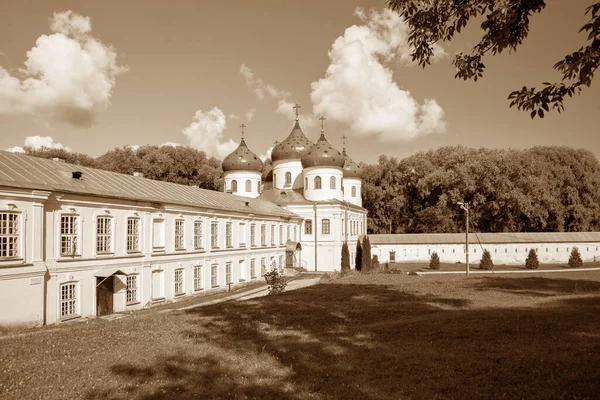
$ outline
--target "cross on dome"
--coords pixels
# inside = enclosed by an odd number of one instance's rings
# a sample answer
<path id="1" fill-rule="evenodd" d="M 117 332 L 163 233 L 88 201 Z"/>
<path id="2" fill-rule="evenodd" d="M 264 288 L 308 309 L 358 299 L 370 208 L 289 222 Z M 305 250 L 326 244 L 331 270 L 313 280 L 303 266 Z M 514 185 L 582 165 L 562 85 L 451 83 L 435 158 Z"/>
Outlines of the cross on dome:
<path id="1" fill-rule="evenodd" d="M 245 129 L 246 125 L 245 124 L 241 124 L 240 126 L 241 130 L 241 139 L 243 140 L 245 137 Z"/>
<path id="2" fill-rule="evenodd" d="M 324 121 L 327 119 L 323 116 L 322 115 L 319 119 L 321 122 L 321 133 L 325 132 L 324 131 Z"/>
<path id="3" fill-rule="evenodd" d="M 299 110 L 301 107 L 297 102 L 293 107 L 295 110 L 296 117 L 296 121 L 300 120 L 299 119 Z"/>
<path id="4" fill-rule="evenodd" d="M 346 152 L 347 140 L 347 136 L 345 135 L 344 135 L 340 138 L 342 139 L 343 151 L 344 155 Z"/>

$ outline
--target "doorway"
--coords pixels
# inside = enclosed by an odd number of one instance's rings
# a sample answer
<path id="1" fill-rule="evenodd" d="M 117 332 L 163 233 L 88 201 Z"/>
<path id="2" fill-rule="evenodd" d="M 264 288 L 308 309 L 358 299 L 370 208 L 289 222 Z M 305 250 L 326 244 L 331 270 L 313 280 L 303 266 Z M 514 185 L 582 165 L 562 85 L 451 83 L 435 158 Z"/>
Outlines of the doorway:
<path id="1" fill-rule="evenodd" d="M 105 278 L 97 277 L 96 292 L 96 300 L 97 298 L 96 307 L 96 315 L 99 316 L 108 315 L 113 313 L 113 305 L 114 283 L 114 276 L 110 276 Z"/>

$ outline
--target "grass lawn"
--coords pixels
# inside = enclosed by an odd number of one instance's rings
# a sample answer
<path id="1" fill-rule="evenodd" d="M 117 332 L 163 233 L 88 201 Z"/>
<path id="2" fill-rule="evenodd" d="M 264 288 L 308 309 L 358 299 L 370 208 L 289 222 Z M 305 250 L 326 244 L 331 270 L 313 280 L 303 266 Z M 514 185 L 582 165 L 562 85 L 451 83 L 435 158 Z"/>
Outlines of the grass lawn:
<path id="1" fill-rule="evenodd" d="M 233 301 L 190 310 L 165 313 L 150 309 L 116 321 L 97 319 L 0 340 L 0 398 L 169 399 L 173 398 L 338 399 L 435 398 L 467 399 L 486 398 L 598 398 L 600 391 L 600 272 L 515 276 L 409 276 L 405 274 L 383 274 L 355 275 L 333 279 L 313 287 L 243 302 Z"/>

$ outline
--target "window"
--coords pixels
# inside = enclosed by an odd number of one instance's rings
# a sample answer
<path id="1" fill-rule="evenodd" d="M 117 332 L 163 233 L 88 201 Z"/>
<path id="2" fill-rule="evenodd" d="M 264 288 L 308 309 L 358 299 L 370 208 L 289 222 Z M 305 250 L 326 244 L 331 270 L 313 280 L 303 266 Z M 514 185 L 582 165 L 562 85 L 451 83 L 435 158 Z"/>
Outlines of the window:
<path id="1" fill-rule="evenodd" d="M 291 172 L 286 172 L 285 175 L 285 186 L 290 186 L 292 182 L 292 179 Z"/>
<path id="2" fill-rule="evenodd" d="M 15 213 L 2 212 L 0 215 L 0 258 L 18 257 L 19 235 L 18 217 L 19 215 Z"/>
<path id="3" fill-rule="evenodd" d="M 231 248 L 233 247 L 232 236 L 232 229 L 233 223 L 231 222 L 227 222 L 226 225 L 226 246 L 227 248 Z"/>
<path id="4" fill-rule="evenodd" d="M 211 221 L 211 248 L 217 249 L 219 247 L 218 234 L 218 221 Z"/>
<path id="5" fill-rule="evenodd" d="M 139 228 L 139 218 L 127 218 L 127 252 L 140 252 L 140 245 L 139 237 L 140 233 Z"/>
<path id="6" fill-rule="evenodd" d="M 203 224 L 201 220 L 198 220 L 194 221 L 194 245 L 195 249 L 199 249 L 203 248 L 203 235 L 202 237 Z"/>
<path id="7" fill-rule="evenodd" d="M 202 266 L 198 265 L 194 267 L 194 289 L 195 291 L 203 289 L 202 288 Z"/>
<path id="8" fill-rule="evenodd" d="M 286 225 L 286 242 L 291 239 L 290 232 L 290 225 Z"/>
<path id="9" fill-rule="evenodd" d="M 238 190 L 237 186 L 237 182 L 236 180 L 232 180 L 231 185 L 231 189 L 232 193 L 237 193 Z"/>
<path id="10" fill-rule="evenodd" d="M 308 178 L 305 178 L 305 185 L 304 189 L 308 189 Z"/>
<path id="11" fill-rule="evenodd" d="M 330 189 L 336 189 L 336 180 L 334 176 L 331 176 L 330 179 Z"/>
<path id="12" fill-rule="evenodd" d="M 255 259 L 251 259 L 250 262 L 250 275 L 251 279 L 252 279 L 256 278 L 256 261 Z"/>
<path id="13" fill-rule="evenodd" d="M 174 275 L 174 291 L 175 295 L 179 295 L 184 294 L 184 270 L 182 269 L 176 269 Z"/>
<path id="14" fill-rule="evenodd" d="M 213 288 L 218 286 L 218 264 L 212 264 L 211 267 L 211 287 L 213 287 Z"/>
<path id="15" fill-rule="evenodd" d="M 256 247 L 256 226 L 255 224 L 251 224 L 250 230 L 251 242 L 251 247 Z"/>
<path id="16" fill-rule="evenodd" d="M 184 245 L 184 230 L 185 232 L 184 224 L 184 220 L 182 219 L 178 219 L 176 220 L 175 221 L 175 225 L 174 244 L 175 250 L 183 250 L 185 246 Z"/>
<path id="17" fill-rule="evenodd" d="M 390 251 L 389 255 L 390 261 L 391 263 L 392 261 L 392 263 L 396 261 L 396 255 L 395 251 Z"/>
<path id="18" fill-rule="evenodd" d="M 328 219 L 323 219 L 322 222 L 322 234 L 330 234 L 330 220 Z"/>
<path id="19" fill-rule="evenodd" d="M 70 283 L 66 283 L 61 285 L 61 319 L 77 316 L 77 283 L 72 282 Z"/>
<path id="20" fill-rule="evenodd" d="M 259 193 L 260 195 L 261 191 L 261 184 L 259 180 L 257 183 L 257 193 Z"/>
<path id="21" fill-rule="evenodd" d="M 232 270 L 232 262 L 227 262 L 226 265 L 226 284 L 232 283 L 232 278 L 231 274 Z"/>
<path id="22" fill-rule="evenodd" d="M 247 224 L 241 223 L 239 225 L 239 246 L 242 247 L 242 246 L 245 247 L 246 245 L 246 230 L 245 225 Z"/>
<path id="23" fill-rule="evenodd" d="M 128 275 L 126 279 L 126 300 L 127 304 L 138 303 L 138 275 Z"/>
<path id="24" fill-rule="evenodd" d="M 342 219 L 341 229 L 342 237 L 345 233 L 345 228 L 346 230 L 345 223 L 345 219 Z"/>
<path id="25" fill-rule="evenodd" d="M 275 246 L 276 242 L 275 233 L 275 225 L 272 224 L 270 227 L 271 239 L 271 246 Z"/>
<path id="26" fill-rule="evenodd" d="M 261 276 L 264 276 L 266 273 L 266 259 L 265 257 L 261 257 Z"/>
<path id="27" fill-rule="evenodd" d="M 266 226 L 265 224 L 261 224 L 261 246 L 265 247 L 267 245 L 266 236 Z"/>
<path id="28" fill-rule="evenodd" d="M 164 249 L 164 219 L 155 219 L 153 222 L 153 250 L 160 251 Z"/>
<path id="29" fill-rule="evenodd" d="M 321 189 L 322 187 L 321 178 L 320 176 L 316 176 L 314 179 L 314 189 Z"/>
<path id="30" fill-rule="evenodd" d="M 112 253 L 112 247 L 111 245 L 112 241 L 112 218 L 107 216 L 97 216 L 97 234 L 96 241 L 97 247 L 96 249 L 97 253 Z"/>
<path id="31" fill-rule="evenodd" d="M 280 225 L 279 228 L 279 236 L 280 244 L 285 244 L 283 233 L 283 225 Z"/>
<path id="32" fill-rule="evenodd" d="M 276 178 L 276 174 L 274 172 L 273 177 L 273 182 L 276 187 L 277 182 Z"/>
<path id="33" fill-rule="evenodd" d="M 296 241 L 297 241 L 297 227 L 298 226 L 294 225 L 293 230 L 293 240 Z"/>
<path id="34" fill-rule="evenodd" d="M 78 224 L 79 220 L 79 217 L 75 215 L 61 215 L 61 256 L 73 256 L 79 254 L 78 243 L 78 232 L 79 228 Z"/>
<path id="35" fill-rule="evenodd" d="M 312 220 L 305 220 L 305 234 L 312 234 Z"/>
<path id="36" fill-rule="evenodd" d="M 250 180 L 246 180 L 245 184 L 245 188 L 246 192 L 251 192 L 251 182 Z"/>
<path id="37" fill-rule="evenodd" d="M 357 196 L 356 187 L 357 186 L 352 186 L 351 191 L 351 193 L 352 197 L 356 197 Z"/>

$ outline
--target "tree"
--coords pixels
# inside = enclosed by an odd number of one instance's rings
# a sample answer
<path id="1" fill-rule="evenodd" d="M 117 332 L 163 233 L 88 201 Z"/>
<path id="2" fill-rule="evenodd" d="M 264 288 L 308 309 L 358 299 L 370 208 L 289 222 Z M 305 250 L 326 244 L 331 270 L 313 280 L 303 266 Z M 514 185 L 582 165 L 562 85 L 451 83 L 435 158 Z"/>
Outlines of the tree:
<path id="1" fill-rule="evenodd" d="M 437 252 L 433 252 L 431 255 L 430 259 L 429 268 L 435 270 L 439 270 L 440 268 L 440 260 Z"/>
<path id="2" fill-rule="evenodd" d="M 349 272 L 350 268 L 350 256 L 347 242 L 344 242 L 343 247 L 342 245 L 341 262 L 341 271 L 342 273 Z"/>
<path id="3" fill-rule="evenodd" d="M 362 267 L 362 248 L 361 244 L 360 239 L 357 239 L 356 253 L 355 258 L 355 268 L 357 271 L 361 271 Z"/>
<path id="4" fill-rule="evenodd" d="M 494 266 L 493 263 L 490 252 L 486 249 L 483 253 L 482 258 L 480 262 L 480 269 L 488 270 L 492 270 Z"/>
<path id="5" fill-rule="evenodd" d="M 579 251 L 577 247 L 573 247 L 568 262 L 569 267 L 573 268 L 577 268 L 583 266 L 583 262 Z"/>
<path id="6" fill-rule="evenodd" d="M 372 256 L 371 265 L 371 270 L 374 271 L 379 271 L 380 267 L 380 265 L 377 254 Z"/>
<path id="7" fill-rule="evenodd" d="M 547 4 L 544 0 L 434 0 L 430 1 L 414 0 L 388 0 L 388 5 L 406 19 L 409 29 L 408 43 L 412 48 L 412 60 L 424 67 L 430 63 L 437 42 L 448 42 L 468 24 L 469 20 L 484 17 L 481 26 L 484 35 L 468 54 L 458 52 L 452 63 L 457 70 L 455 78 L 478 80 L 486 68 L 482 58 L 487 54 L 497 55 L 504 51 L 515 52 L 529 33 L 529 20 L 531 15 L 541 13 Z M 564 109 L 563 102 L 565 98 L 581 91 L 583 87 L 591 85 L 595 71 L 600 66 L 600 1 L 586 8 L 585 15 L 590 15 L 590 21 L 579 30 L 588 33 L 586 44 L 554 65 L 554 68 L 562 74 L 562 82 L 556 83 L 544 82 L 542 89 L 524 87 L 509 94 L 510 107 L 516 106 L 520 110 L 529 111 L 532 119 L 536 116 L 543 118 L 545 112 L 556 109 L 559 113 Z"/>
<path id="8" fill-rule="evenodd" d="M 539 263 L 537 253 L 534 249 L 530 249 L 530 250 L 526 259 L 525 266 L 528 269 L 538 269 L 539 267 Z"/>
<path id="9" fill-rule="evenodd" d="M 365 235 L 362 242 L 362 264 L 361 262 L 362 271 L 367 272 L 371 271 L 371 247 L 369 238 Z"/>

